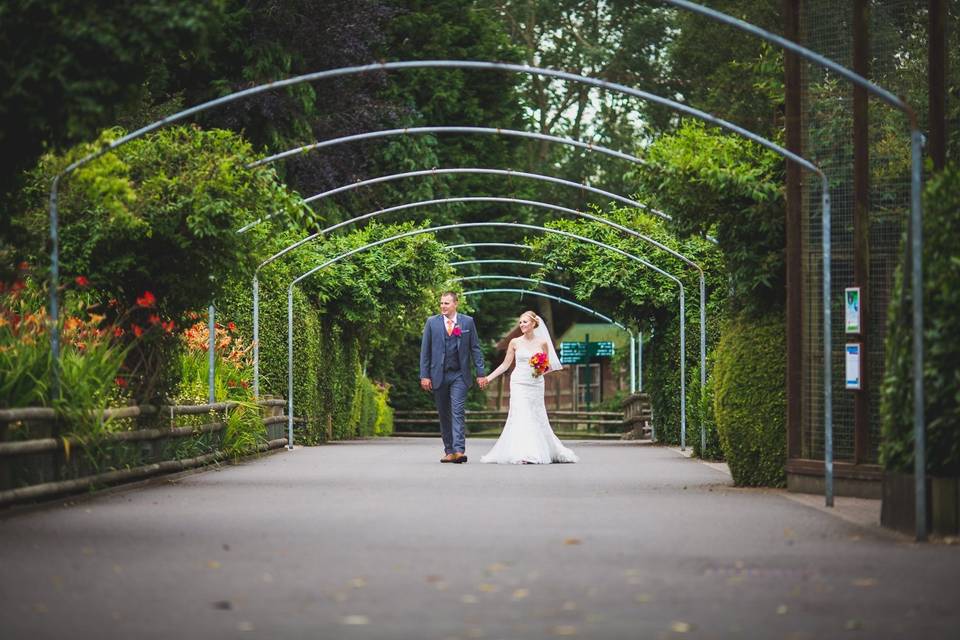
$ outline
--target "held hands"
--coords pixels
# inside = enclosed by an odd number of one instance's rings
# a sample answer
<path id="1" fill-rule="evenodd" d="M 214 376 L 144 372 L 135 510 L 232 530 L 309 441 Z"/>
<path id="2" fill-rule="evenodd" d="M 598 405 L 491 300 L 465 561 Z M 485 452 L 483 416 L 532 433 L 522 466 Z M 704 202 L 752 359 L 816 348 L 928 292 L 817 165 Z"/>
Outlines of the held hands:
<path id="1" fill-rule="evenodd" d="M 488 378 L 485 376 L 478 376 L 477 381 L 478 385 L 481 390 L 485 389 L 488 384 Z"/>
<path id="2" fill-rule="evenodd" d="M 430 378 L 420 378 L 420 384 L 421 388 L 425 391 L 432 391 L 432 382 Z"/>

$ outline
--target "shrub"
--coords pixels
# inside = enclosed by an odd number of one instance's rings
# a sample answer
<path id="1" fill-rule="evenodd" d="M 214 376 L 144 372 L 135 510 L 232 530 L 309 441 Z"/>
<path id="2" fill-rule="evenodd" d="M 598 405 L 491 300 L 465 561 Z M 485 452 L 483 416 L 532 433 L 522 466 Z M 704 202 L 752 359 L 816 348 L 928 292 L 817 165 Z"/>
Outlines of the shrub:
<path id="1" fill-rule="evenodd" d="M 960 332 L 960 261 L 957 256 L 956 243 L 960 233 L 960 167 L 953 165 L 930 181 L 925 194 L 923 241 L 924 355 L 924 379 L 926 434 L 926 471 L 935 475 L 960 475 L 960 365 L 960 342 L 956 339 Z M 881 394 L 882 443 L 880 449 L 881 462 L 890 470 L 912 472 L 914 466 L 912 344 L 912 296 L 908 278 L 904 279 L 904 264 L 895 276 L 895 285 L 889 310 L 886 343 L 886 371 Z"/>
<path id="2" fill-rule="evenodd" d="M 692 443 L 694 454 L 702 459 L 719 461 L 724 459 L 722 448 L 713 407 L 714 401 L 713 369 L 715 364 L 714 357 L 708 357 L 708 375 L 706 379 L 705 391 L 701 394 L 699 365 L 692 371 L 688 394 L 688 423 L 694 426 L 694 431 L 688 438 Z M 702 423 L 705 431 L 706 448 L 702 448 L 700 429 Z"/>
<path id="3" fill-rule="evenodd" d="M 786 434 L 785 375 L 785 335 L 783 318 L 778 312 L 758 318 L 746 315 L 735 316 L 728 323 L 716 351 L 716 364 L 713 375 L 714 395 L 714 412 L 722 449 L 736 484 L 743 486 L 784 486 L 785 479 Z"/>

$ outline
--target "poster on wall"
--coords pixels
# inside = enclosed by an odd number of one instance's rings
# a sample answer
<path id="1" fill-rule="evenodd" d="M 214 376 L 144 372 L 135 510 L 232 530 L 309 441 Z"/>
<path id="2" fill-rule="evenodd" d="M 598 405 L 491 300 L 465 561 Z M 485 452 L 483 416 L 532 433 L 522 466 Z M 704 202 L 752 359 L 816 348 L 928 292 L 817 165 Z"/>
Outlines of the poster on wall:
<path id="1" fill-rule="evenodd" d="M 860 343 L 849 343 L 845 345 L 845 385 L 846 389 L 858 390 L 861 389 L 861 366 L 860 359 L 861 347 Z"/>
<path id="2" fill-rule="evenodd" d="M 860 287 L 845 288 L 845 332 L 857 334 L 860 333 L 860 328 L 861 324 L 860 319 Z"/>

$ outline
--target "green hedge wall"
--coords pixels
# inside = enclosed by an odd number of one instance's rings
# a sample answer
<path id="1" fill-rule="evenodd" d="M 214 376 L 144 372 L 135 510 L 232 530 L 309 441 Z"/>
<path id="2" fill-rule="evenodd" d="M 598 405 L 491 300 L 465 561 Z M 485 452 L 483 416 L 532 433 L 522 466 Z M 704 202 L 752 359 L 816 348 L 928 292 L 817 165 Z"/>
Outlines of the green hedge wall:
<path id="1" fill-rule="evenodd" d="M 926 436 L 926 469 L 932 475 L 960 476 L 960 330 L 960 254 L 956 248 L 960 232 L 960 167 L 954 165 L 932 179 L 925 192 L 923 241 L 924 315 L 924 377 Z M 914 464 L 912 346 L 912 298 L 909 284 L 904 288 L 903 265 L 898 271 L 888 317 L 886 344 L 886 370 L 881 399 L 882 438 L 880 453 L 882 463 L 890 470 L 912 472 Z"/>
<path id="2" fill-rule="evenodd" d="M 713 408 L 714 400 L 713 370 L 715 366 L 715 359 L 712 352 L 708 357 L 708 373 L 705 392 L 701 395 L 700 380 L 700 369 L 699 365 L 692 371 L 690 387 L 688 393 L 688 425 L 693 425 L 693 432 L 688 434 L 688 440 L 692 441 L 692 446 L 695 456 L 708 460 L 720 461 L 725 460 Z M 700 424 L 704 423 L 706 446 L 705 450 L 701 445 Z"/>
<path id="3" fill-rule="evenodd" d="M 785 479 L 786 435 L 785 372 L 785 336 L 784 321 L 781 313 L 774 313 L 760 318 L 744 315 L 734 317 L 728 322 L 717 347 L 715 368 L 713 373 L 714 413 L 722 449 L 736 484 L 742 486 L 784 486 Z"/>

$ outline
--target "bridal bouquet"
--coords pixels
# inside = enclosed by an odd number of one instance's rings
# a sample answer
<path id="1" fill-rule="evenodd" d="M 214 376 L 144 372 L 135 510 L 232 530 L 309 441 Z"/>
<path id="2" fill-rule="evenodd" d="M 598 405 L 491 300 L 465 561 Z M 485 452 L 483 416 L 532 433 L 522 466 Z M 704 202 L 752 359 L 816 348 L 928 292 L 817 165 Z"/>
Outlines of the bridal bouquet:
<path id="1" fill-rule="evenodd" d="M 529 361 L 532 371 L 532 377 L 539 377 L 550 370 L 550 363 L 547 354 L 543 352 L 539 352 L 530 357 Z"/>

